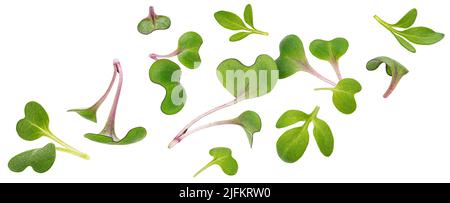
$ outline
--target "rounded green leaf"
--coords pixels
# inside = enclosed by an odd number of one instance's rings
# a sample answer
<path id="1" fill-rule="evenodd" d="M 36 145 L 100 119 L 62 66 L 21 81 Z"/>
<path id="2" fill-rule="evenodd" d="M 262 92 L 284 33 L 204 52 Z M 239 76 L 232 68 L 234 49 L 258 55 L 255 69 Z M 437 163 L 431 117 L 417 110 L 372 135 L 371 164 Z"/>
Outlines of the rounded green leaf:
<path id="1" fill-rule="evenodd" d="M 396 23 L 392 25 L 392 26 L 400 28 L 407 28 L 411 27 L 414 23 L 417 17 L 417 9 L 413 8 L 415 9 L 412 9 L 406 14 Z"/>
<path id="2" fill-rule="evenodd" d="M 85 135 L 86 138 L 92 141 L 105 144 L 112 145 L 128 145 L 136 143 L 142 140 L 146 137 L 147 133 L 146 129 L 142 127 L 138 127 L 130 130 L 124 138 L 117 142 L 113 140 L 110 136 L 106 136 L 101 134 L 95 134 L 89 133 Z"/>
<path id="3" fill-rule="evenodd" d="M 330 128 L 326 122 L 320 119 L 316 118 L 313 121 L 314 126 L 313 133 L 318 146 L 320 150 L 323 155 L 328 157 L 332 154 L 334 147 L 334 140 L 332 132 Z"/>
<path id="4" fill-rule="evenodd" d="M 277 67 L 278 65 L 280 79 L 286 78 L 294 74 L 299 71 L 303 70 L 307 66 L 309 66 L 309 64 L 306 57 L 304 48 L 303 44 L 301 40 L 298 36 L 294 35 L 288 35 L 281 41 L 279 47 L 280 55 L 276 61 Z"/>
<path id="5" fill-rule="evenodd" d="M 251 34 L 253 33 L 250 32 L 239 32 L 237 33 L 232 35 L 229 40 L 232 42 L 234 42 L 239 41 L 245 38 Z"/>
<path id="6" fill-rule="evenodd" d="M 262 125 L 260 116 L 255 112 L 253 111 L 246 111 L 243 113 L 237 118 L 233 120 L 236 124 L 240 125 L 245 131 L 247 135 L 251 148 L 253 144 L 253 137 L 254 133 L 260 132 L 261 130 Z"/>
<path id="7" fill-rule="evenodd" d="M 276 127 L 279 128 L 283 128 L 292 125 L 301 121 L 306 121 L 309 117 L 309 115 L 301 111 L 297 110 L 289 110 L 282 115 L 277 122 Z"/>
<path id="8" fill-rule="evenodd" d="M 284 161 L 288 163 L 293 163 L 299 160 L 303 155 L 308 145 L 309 141 L 309 136 L 307 127 L 297 127 L 299 128 L 294 128 L 285 132 L 278 140 L 276 145 L 278 154 L 280 158 Z"/>
<path id="9" fill-rule="evenodd" d="M 395 60 L 388 57 L 378 57 L 371 60 L 367 62 L 366 68 L 370 71 L 376 70 L 382 63 L 386 64 L 386 71 L 388 75 L 392 77 L 391 82 L 384 96 L 386 99 L 393 92 L 403 76 L 407 74 L 409 72 L 408 69 L 401 64 Z"/>
<path id="10" fill-rule="evenodd" d="M 440 41 L 444 38 L 445 35 L 441 33 L 436 32 L 429 28 L 423 27 L 415 27 L 400 32 L 400 34 L 411 42 L 416 44 L 423 45 L 429 45 L 434 44 Z"/>
<path id="11" fill-rule="evenodd" d="M 278 70 L 275 62 L 269 55 L 259 55 L 254 64 L 250 66 L 246 66 L 236 59 L 228 59 L 219 64 L 217 71 L 217 76 L 224 87 L 235 97 L 244 97 L 249 99 L 262 96 L 272 91 L 278 80 Z"/>
<path id="12" fill-rule="evenodd" d="M 28 141 L 32 141 L 38 139 L 43 136 L 49 133 L 49 118 L 47 113 L 43 107 L 38 103 L 33 101 L 26 104 L 25 109 L 25 117 L 18 122 L 16 126 L 16 130 L 19 136 L 23 139 Z"/>
<path id="13" fill-rule="evenodd" d="M 164 99 L 161 105 L 161 111 L 168 115 L 172 115 L 177 113 L 182 110 L 186 101 L 186 93 L 184 89 L 180 83 L 181 70 L 179 66 L 175 63 L 167 59 L 162 59 L 153 63 L 149 71 L 150 80 L 154 83 L 160 85 L 165 88 L 166 94 Z"/>
<path id="14" fill-rule="evenodd" d="M 148 35 L 152 33 L 153 31 L 158 30 L 164 30 L 168 29 L 171 25 L 171 23 L 170 18 L 169 18 L 166 16 L 157 16 L 154 22 L 152 18 L 145 18 L 139 22 L 138 26 L 138 30 L 141 34 Z"/>
<path id="15" fill-rule="evenodd" d="M 362 88 L 359 82 L 355 80 L 350 78 L 347 78 L 340 81 L 333 90 L 333 102 L 336 108 L 341 112 L 345 114 L 350 114 L 354 112 L 356 110 L 357 106 L 355 98 L 355 94 L 361 92 Z"/>
<path id="16" fill-rule="evenodd" d="M 313 55 L 318 58 L 322 60 L 331 61 L 329 62 L 334 63 L 338 62 L 339 58 L 343 56 L 347 51 L 349 46 L 349 44 L 347 40 L 343 38 L 335 38 L 334 40 L 328 41 L 317 39 L 319 40 L 314 40 L 310 45 L 310 50 Z"/>
<path id="17" fill-rule="evenodd" d="M 43 173 L 48 171 L 53 165 L 55 161 L 56 157 L 56 149 L 54 144 L 50 143 L 43 147 L 44 148 L 30 150 L 17 155 L 10 160 L 8 164 L 9 169 L 14 172 L 20 172 L 24 171 L 28 167 L 32 167 L 33 170 L 38 173 Z"/>
<path id="18" fill-rule="evenodd" d="M 235 14 L 231 12 L 225 11 L 219 11 L 215 13 L 214 16 L 217 22 L 223 27 L 230 30 L 249 30 L 245 25 L 241 18 Z"/>
<path id="19" fill-rule="evenodd" d="M 208 168 L 213 165 L 219 165 L 224 173 L 231 176 L 236 174 L 238 170 L 238 164 L 236 160 L 232 157 L 232 152 L 229 148 L 219 147 L 218 148 L 214 148 L 209 151 L 210 155 L 214 157 L 213 160 L 204 167 L 198 172 L 193 176 L 195 177 L 202 172 Z"/>
<path id="20" fill-rule="evenodd" d="M 179 54 L 177 56 L 179 61 L 185 66 L 189 68 L 194 69 L 200 66 L 201 62 L 201 59 L 199 54 L 199 50 L 202 44 L 203 44 L 203 40 L 202 38 L 198 33 L 194 32 L 186 32 L 179 38 L 178 45 Z"/>

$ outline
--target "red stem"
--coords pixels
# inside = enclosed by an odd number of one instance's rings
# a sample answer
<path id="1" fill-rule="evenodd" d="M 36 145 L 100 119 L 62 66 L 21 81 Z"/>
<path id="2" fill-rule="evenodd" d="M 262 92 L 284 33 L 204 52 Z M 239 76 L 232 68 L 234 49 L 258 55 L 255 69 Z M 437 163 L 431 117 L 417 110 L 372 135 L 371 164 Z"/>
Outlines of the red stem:
<path id="1" fill-rule="evenodd" d="M 181 52 L 177 49 L 171 53 L 164 55 L 160 55 L 153 53 L 149 55 L 149 57 L 155 60 L 157 60 L 161 58 L 168 58 L 176 56 Z"/>
<path id="2" fill-rule="evenodd" d="M 304 70 L 304 71 L 309 73 L 315 76 L 319 79 L 333 86 L 333 87 L 336 86 L 336 83 L 327 78 L 323 76 L 311 67 L 310 66 L 306 66 Z"/>
<path id="3" fill-rule="evenodd" d="M 331 64 L 333 68 L 336 73 L 337 76 L 339 80 L 342 80 L 343 79 L 341 74 L 338 62 L 334 61 L 336 62 L 331 62 Z"/>
<path id="4" fill-rule="evenodd" d="M 395 71 L 392 76 L 392 79 L 390 84 L 387 90 L 384 94 L 383 96 L 384 98 L 388 98 L 392 93 L 395 89 L 398 84 L 399 81 L 401 77 L 399 77 L 398 73 Z"/>
<path id="5" fill-rule="evenodd" d="M 119 99 L 120 97 L 123 80 L 123 75 L 122 68 L 120 63 L 116 58 L 113 63 L 115 68 L 116 72 L 119 73 L 119 81 L 116 93 L 114 100 L 107 122 L 103 131 L 102 132 L 107 134 L 108 135 L 115 141 L 119 141 L 120 139 L 116 136 L 114 127 L 115 125 L 115 120 Z"/>

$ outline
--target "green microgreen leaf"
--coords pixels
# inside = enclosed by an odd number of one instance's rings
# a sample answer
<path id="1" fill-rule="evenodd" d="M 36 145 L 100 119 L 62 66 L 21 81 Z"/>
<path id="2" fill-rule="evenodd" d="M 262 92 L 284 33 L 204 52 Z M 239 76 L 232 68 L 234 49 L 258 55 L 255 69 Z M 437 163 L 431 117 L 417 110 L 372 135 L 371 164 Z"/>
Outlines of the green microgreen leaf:
<path id="1" fill-rule="evenodd" d="M 242 98 L 249 99 L 262 96 L 272 91 L 278 80 L 278 70 L 275 62 L 269 55 L 259 55 L 254 64 L 250 66 L 246 66 L 236 59 L 227 59 L 220 64 L 217 69 L 217 76 L 222 84 L 231 94 L 237 98 Z"/>
<path id="2" fill-rule="evenodd" d="M 415 54 L 416 50 L 409 42 L 420 45 L 431 45 L 436 43 L 442 40 L 445 35 L 441 33 L 436 32 L 430 28 L 424 27 L 411 27 L 414 23 L 417 17 L 417 9 L 412 9 L 406 14 L 395 24 L 390 24 L 386 22 L 379 17 L 374 15 L 374 17 L 377 21 L 394 35 L 397 40 L 404 48 Z M 394 28 L 402 28 L 406 30 L 398 30 Z"/>
<path id="3" fill-rule="evenodd" d="M 244 21 L 237 15 L 231 12 L 227 11 L 219 11 L 214 14 L 214 16 L 217 22 L 223 27 L 230 30 L 238 31 L 247 31 L 245 32 L 240 32 L 235 34 L 231 36 L 229 40 L 233 42 L 239 41 L 245 38 L 251 34 L 268 35 L 268 33 L 259 30 L 254 27 L 253 16 L 253 12 L 252 8 L 250 4 L 249 4 L 245 7 L 244 16 Z M 244 24 L 247 23 L 250 27 L 250 28 L 246 25 Z"/>
<path id="4" fill-rule="evenodd" d="M 165 30 L 169 28 L 171 24 L 170 18 L 166 16 L 158 15 L 154 12 L 154 8 L 150 6 L 149 12 L 149 16 L 148 16 L 140 21 L 137 27 L 138 31 L 142 34 L 147 35 L 151 34 L 153 31 L 158 30 Z"/>
<path id="5" fill-rule="evenodd" d="M 149 71 L 149 75 L 150 79 L 153 83 L 158 84 L 165 88 L 166 92 L 166 95 L 161 105 L 161 111 L 168 115 L 174 115 L 182 110 L 186 101 L 186 93 L 183 87 L 180 83 L 181 71 L 180 67 L 175 63 L 167 59 L 162 59 L 153 63 Z"/>
<path id="6" fill-rule="evenodd" d="M 32 167 L 33 170 L 38 173 L 44 173 L 48 171 L 53 165 L 55 161 L 56 157 L 56 149 L 54 144 L 50 143 L 42 148 L 30 150 L 19 154 L 14 157 L 9 161 L 8 166 L 11 171 L 16 172 L 22 172 L 28 167 Z"/>
<path id="7" fill-rule="evenodd" d="M 359 93 L 362 89 L 362 88 L 359 82 L 355 80 L 350 78 L 347 78 L 342 80 L 333 88 L 319 88 L 315 90 L 329 90 L 333 92 L 333 102 L 336 108 L 341 112 L 345 114 L 351 114 L 356 110 L 357 106 L 357 104 L 355 98 L 355 94 Z"/>
<path id="8" fill-rule="evenodd" d="M 146 129 L 142 127 L 138 127 L 130 130 L 124 138 L 118 141 L 114 141 L 112 137 L 106 136 L 102 134 L 97 134 L 89 133 L 85 135 L 86 138 L 92 141 L 105 144 L 114 145 L 128 145 L 136 143 L 142 140 L 146 137 L 147 133 Z"/>
<path id="9" fill-rule="evenodd" d="M 317 106 L 311 114 L 306 114 L 301 111 L 295 110 L 291 110 L 284 113 L 277 122 L 277 126 L 288 126 L 300 121 L 304 121 L 302 126 L 293 128 L 288 130 L 280 136 L 278 140 L 276 145 L 278 154 L 280 158 L 284 161 L 288 163 L 293 163 L 299 160 L 304 154 L 309 143 L 309 134 L 308 130 L 311 123 L 314 125 L 313 133 L 320 150 L 324 156 L 328 157 L 332 154 L 334 146 L 334 139 L 331 130 L 326 122 L 317 117 L 320 108 Z"/>
<path id="10" fill-rule="evenodd" d="M 376 70 L 382 63 L 386 64 L 386 71 L 388 75 L 392 77 L 392 79 L 389 87 L 383 97 L 388 98 L 395 89 L 403 76 L 407 74 L 409 72 L 407 68 L 395 60 L 388 57 L 378 57 L 371 60 L 367 63 L 366 68 L 370 71 Z"/>
<path id="11" fill-rule="evenodd" d="M 334 40 L 328 41 L 317 39 L 319 40 L 315 40 L 311 43 L 309 48 L 312 54 L 316 57 L 322 60 L 328 61 L 334 67 L 336 74 L 340 80 L 342 79 L 340 71 L 338 62 L 341 57 L 347 52 L 349 45 L 348 41 L 346 39 L 342 38 L 335 38 Z"/>
<path id="12" fill-rule="evenodd" d="M 238 170 L 238 164 L 236 160 L 232 157 L 232 151 L 228 148 L 220 147 L 218 148 L 214 148 L 209 151 L 210 155 L 214 157 L 212 161 L 210 162 L 193 176 L 195 177 L 199 175 L 199 174 L 208 168 L 214 165 L 217 165 L 221 167 L 222 171 L 226 174 L 230 176 L 232 176 L 236 174 Z"/>
<path id="13" fill-rule="evenodd" d="M 260 116 L 255 112 L 253 111 L 245 111 L 238 117 L 232 120 L 232 123 L 239 125 L 245 130 L 251 148 L 253 146 L 254 134 L 261 131 L 261 129 L 262 125 Z"/>
<path id="14" fill-rule="evenodd" d="M 307 120 L 309 117 L 309 115 L 301 111 L 295 110 L 289 110 L 282 115 L 277 122 L 276 127 L 278 128 L 282 128 L 287 127 L 296 123 Z"/>

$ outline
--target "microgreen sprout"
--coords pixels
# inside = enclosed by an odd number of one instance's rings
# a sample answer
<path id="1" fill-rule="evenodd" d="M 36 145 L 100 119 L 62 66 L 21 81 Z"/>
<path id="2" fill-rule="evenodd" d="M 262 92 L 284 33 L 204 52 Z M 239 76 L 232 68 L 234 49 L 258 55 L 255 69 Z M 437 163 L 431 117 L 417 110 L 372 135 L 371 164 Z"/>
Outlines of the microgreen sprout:
<path id="1" fill-rule="evenodd" d="M 390 24 L 386 22 L 379 17 L 375 15 L 374 18 L 384 27 L 392 33 L 397 40 L 404 48 L 413 53 L 416 53 L 416 49 L 411 43 L 422 45 L 431 45 L 436 43 L 440 41 L 444 38 L 444 34 L 436 32 L 430 28 L 424 27 L 410 27 L 415 23 L 417 16 L 417 9 L 412 9 L 406 14 L 395 24 Z M 394 28 L 402 28 L 405 30 L 398 30 Z"/>
<path id="2" fill-rule="evenodd" d="M 138 30 L 141 34 L 148 35 L 152 33 L 153 31 L 158 30 L 165 30 L 169 28 L 171 24 L 170 18 L 166 16 L 158 15 L 154 12 L 154 7 L 150 6 L 149 11 L 149 15 L 145 18 L 140 21 L 138 25 Z"/>
<path id="3" fill-rule="evenodd" d="M 376 70 L 380 65 L 384 63 L 386 66 L 386 73 L 393 78 L 387 90 L 383 96 L 384 98 L 388 98 L 392 93 L 395 89 L 403 76 L 404 76 L 409 72 L 408 69 L 401 64 L 395 60 L 388 57 L 378 57 L 373 59 L 368 62 L 366 68 L 370 71 Z"/>
<path id="4" fill-rule="evenodd" d="M 318 39 L 313 41 L 310 45 L 309 49 L 314 56 L 322 60 L 328 61 L 332 66 L 334 69 L 339 80 L 342 80 L 342 76 L 340 71 L 339 68 L 339 59 L 347 52 L 349 45 L 348 41 L 346 39 L 342 38 L 335 38 L 334 40 L 328 41 Z"/>
<path id="5" fill-rule="evenodd" d="M 199 53 L 200 48 L 203 43 L 202 37 L 198 33 L 194 32 L 186 32 L 179 38 L 178 42 L 178 46 L 176 50 L 169 54 L 165 55 L 160 55 L 153 53 L 148 56 L 155 60 L 177 56 L 178 60 L 185 66 L 191 69 L 194 69 L 200 66 L 201 60 Z"/>
<path id="6" fill-rule="evenodd" d="M 356 110 L 357 106 L 357 104 L 355 98 L 355 94 L 359 93 L 362 89 L 362 88 L 359 82 L 354 79 L 348 78 L 347 78 L 340 81 L 339 82 L 335 87 L 331 88 L 318 88 L 315 90 L 325 90 L 332 91 L 333 93 L 333 102 L 336 108 L 341 112 L 345 114 L 351 114 Z"/>
<path id="7" fill-rule="evenodd" d="M 319 79 L 335 87 L 336 83 L 320 74 L 314 69 L 312 67 L 309 63 L 306 56 L 303 44 L 301 40 L 298 36 L 294 35 L 288 35 L 281 41 L 279 46 L 280 52 L 280 56 L 276 61 L 279 71 L 280 79 L 286 78 L 294 74 L 299 71 L 303 71 L 309 73 L 313 75 Z"/>
<path id="8" fill-rule="evenodd" d="M 224 11 L 219 11 L 214 14 L 216 21 L 223 27 L 230 30 L 236 31 L 240 31 L 229 38 L 230 42 L 235 42 L 243 39 L 252 34 L 256 34 L 268 36 L 268 33 L 259 30 L 255 28 L 253 20 L 253 14 L 252 7 L 249 3 L 245 8 L 244 12 L 244 21 L 240 17 L 232 12 Z M 244 22 L 248 25 L 243 24 Z"/>
<path id="9" fill-rule="evenodd" d="M 27 141 L 33 141 L 45 136 L 63 147 L 57 147 L 52 143 L 47 144 L 45 147 L 24 152 L 12 158 L 8 165 L 11 171 L 16 172 L 22 172 L 29 166 L 33 168 L 33 170 L 39 173 L 43 173 L 49 170 L 52 166 L 55 160 L 57 151 L 68 153 L 87 160 L 90 158 L 87 154 L 83 153 L 71 146 L 67 144 L 51 132 L 49 128 L 49 118 L 47 113 L 43 107 L 37 102 L 28 102 L 25 107 L 25 117 L 18 122 L 16 128 L 18 135 L 23 139 Z"/>
<path id="10" fill-rule="evenodd" d="M 169 144 L 169 148 L 173 147 L 183 139 L 189 131 L 192 126 L 202 119 L 218 111 L 234 105 L 244 100 L 262 96 L 272 91 L 278 80 L 278 70 L 275 62 L 269 55 L 259 55 L 252 66 L 247 66 L 235 59 L 228 59 L 219 64 L 217 71 L 218 78 L 222 84 L 235 98 L 231 101 L 210 110 L 198 116 L 186 125 Z M 253 126 L 258 126 L 256 121 L 259 121 L 259 116 L 250 116 Z M 246 124 L 240 123 L 244 127 Z M 251 140 L 249 144 L 253 144 Z M 250 132 L 256 132 L 255 130 Z M 255 127 L 254 129 L 259 129 Z"/>
<path id="11" fill-rule="evenodd" d="M 213 160 L 197 172 L 194 176 L 195 177 L 208 168 L 214 165 L 216 165 L 220 166 L 223 172 L 228 175 L 231 176 L 235 175 L 238 171 L 238 164 L 236 160 L 232 157 L 232 152 L 229 148 L 219 147 L 218 148 L 214 148 L 209 151 L 210 155 L 213 156 Z"/>
<path id="12" fill-rule="evenodd" d="M 331 156 L 334 148 L 334 139 L 330 128 L 326 122 L 317 117 L 320 108 L 316 106 L 314 110 L 311 114 L 307 114 L 301 111 L 295 110 L 291 110 L 284 113 L 279 119 L 276 125 L 277 128 L 283 128 L 302 121 L 304 122 L 302 126 L 291 129 L 281 135 L 276 144 L 278 155 L 284 161 L 288 163 L 293 163 L 299 160 L 303 155 L 309 143 L 309 135 L 308 130 L 311 123 L 314 125 L 313 134 L 317 144 L 322 154 L 327 157 Z"/>

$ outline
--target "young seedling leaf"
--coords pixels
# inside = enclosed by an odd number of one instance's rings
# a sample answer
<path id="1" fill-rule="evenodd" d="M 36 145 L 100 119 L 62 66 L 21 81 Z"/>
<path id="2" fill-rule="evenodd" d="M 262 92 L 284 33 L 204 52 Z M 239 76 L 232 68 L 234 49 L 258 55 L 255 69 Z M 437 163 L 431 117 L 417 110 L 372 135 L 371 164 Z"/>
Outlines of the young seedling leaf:
<path id="1" fill-rule="evenodd" d="M 240 125 L 245 131 L 251 148 L 253 145 L 253 135 L 256 133 L 261 131 L 261 127 L 262 127 L 260 116 L 255 112 L 251 111 L 246 111 L 243 113 L 238 117 L 232 120 L 234 124 Z"/>
<path id="2" fill-rule="evenodd" d="M 272 91 L 278 80 L 278 70 L 275 62 L 269 55 L 259 55 L 254 64 L 250 66 L 246 66 L 236 59 L 227 59 L 220 64 L 217 69 L 217 76 L 224 87 L 235 97 L 249 99 L 262 96 Z"/>
<path id="3" fill-rule="evenodd" d="M 319 40 L 314 40 L 310 45 L 310 50 L 313 55 L 318 58 L 322 60 L 328 61 L 332 65 L 337 75 L 340 81 L 342 78 L 339 68 L 339 59 L 347 52 L 349 45 L 348 41 L 346 39 L 342 38 L 335 38 L 334 40 L 328 41 L 317 39 Z"/>
<path id="4" fill-rule="evenodd" d="M 239 31 L 246 31 L 244 32 L 239 32 L 231 36 L 229 40 L 232 42 L 235 42 L 241 40 L 245 38 L 251 34 L 268 35 L 268 33 L 259 30 L 254 27 L 253 18 L 253 12 L 252 8 L 250 4 L 249 4 L 245 7 L 244 14 L 244 21 L 237 15 L 231 12 L 225 11 L 219 11 L 214 14 L 214 16 L 217 22 L 223 27 L 230 30 Z M 250 28 L 246 25 L 244 24 L 247 23 L 250 27 Z"/>
<path id="5" fill-rule="evenodd" d="M 374 17 L 379 23 L 393 34 L 397 40 L 404 48 L 415 54 L 416 50 L 409 42 L 420 45 L 431 45 L 436 43 L 442 40 L 445 35 L 441 33 L 436 32 L 430 28 L 424 27 L 411 27 L 414 23 L 417 17 L 417 9 L 412 9 L 401 19 L 395 24 L 390 24 L 386 22 L 379 17 L 374 15 Z M 402 28 L 406 30 L 398 30 L 394 28 Z"/>
<path id="6" fill-rule="evenodd" d="M 112 78 L 110 83 L 106 91 L 102 96 L 95 104 L 88 108 L 78 109 L 72 109 L 67 112 L 75 112 L 77 113 L 84 118 L 89 120 L 95 123 L 97 122 L 97 112 L 98 110 L 101 106 L 108 96 L 114 84 L 118 71 L 114 65 L 114 70 Z"/>
<path id="7" fill-rule="evenodd" d="M 288 78 L 299 71 L 307 72 L 315 76 L 321 80 L 330 84 L 334 86 L 335 84 L 334 82 L 326 78 L 313 69 L 309 63 L 306 57 L 304 48 L 303 44 L 301 40 L 298 36 L 294 35 L 287 35 L 280 43 L 279 48 L 280 52 L 280 56 L 277 58 L 276 62 L 279 72 L 280 79 Z"/>
<path id="8" fill-rule="evenodd" d="M 317 117 L 319 110 L 317 106 L 311 114 L 306 114 L 301 111 L 295 110 L 291 110 L 284 113 L 280 118 L 277 123 L 277 127 L 284 127 L 302 121 L 304 121 L 303 125 L 299 127 L 293 128 L 289 130 L 282 134 L 278 140 L 276 145 L 278 154 L 280 158 L 284 161 L 288 163 L 293 163 L 299 160 L 303 155 L 309 143 L 309 135 L 308 131 L 310 123 L 313 123 L 314 127 L 313 133 L 320 150 L 327 157 L 331 155 L 333 151 L 334 145 L 334 139 L 331 131 L 327 123 Z"/>
<path id="9" fill-rule="evenodd" d="M 255 29 L 253 21 L 253 14 L 252 7 L 249 3 L 245 8 L 244 13 L 244 19 L 246 23 L 250 26 Z"/>
<path id="10" fill-rule="evenodd" d="M 277 122 L 276 127 L 278 128 L 282 128 L 290 126 L 301 121 L 306 121 L 309 117 L 309 115 L 301 111 L 297 110 L 289 110 L 282 115 Z"/>
<path id="11" fill-rule="evenodd" d="M 44 173 L 48 171 L 53 165 L 55 161 L 56 157 L 56 149 L 54 144 L 50 143 L 43 147 L 44 148 L 30 150 L 17 155 L 10 160 L 8 164 L 9 169 L 14 172 L 23 172 L 26 168 L 31 167 L 35 172 L 40 173 Z"/>
<path id="12" fill-rule="evenodd" d="M 178 60 L 186 67 L 191 69 L 195 69 L 199 67 L 201 63 L 201 58 L 199 54 L 199 50 L 203 43 L 203 39 L 198 33 L 194 32 L 186 32 L 179 38 L 178 42 L 178 46 L 176 50 L 169 54 L 165 55 L 159 55 L 154 53 L 150 54 L 150 58 L 157 60 L 164 58 L 167 58 L 177 56 Z"/>
<path id="13" fill-rule="evenodd" d="M 406 14 L 396 23 L 392 25 L 392 26 L 400 28 L 408 28 L 412 26 L 415 22 L 417 17 L 417 9 L 413 8 L 415 9 L 412 9 Z"/>
<path id="14" fill-rule="evenodd" d="M 153 31 L 158 30 L 165 30 L 169 28 L 171 24 L 170 18 L 166 16 L 158 15 L 155 12 L 153 7 L 150 7 L 149 12 L 149 16 L 148 16 L 140 21 L 137 27 L 139 32 L 142 34 L 147 35 L 151 34 Z"/>
<path id="15" fill-rule="evenodd" d="M 214 148 L 209 151 L 210 155 L 213 156 L 213 160 L 210 162 L 193 176 L 195 177 L 199 175 L 199 174 L 208 168 L 214 165 L 217 165 L 221 167 L 222 171 L 226 174 L 230 176 L 232 176 L 236 174 L 238 170 L 238 164 L 236 160 L 232 157 L 232 151 L 228 148 L 220 147 L 218 148 Z"/>
<path id="16" fill-rule="evenodd" d="M 362 89 L 362 88 L 359 82 L 355 80 L 350 78 L 347 78 L 342 80 L 333 88 L 319 88 L 315 90 L 329 90 L 333 92 L 333 102 L 336 108 L 341 112 L 345 114 L 351 114 L 356 110 L 357 106 L 357 104 L 355 98 L 355 94 L 359 93 Z"/>
<path id="17" fill-rule="evenodd" d="M 184 88 L 180 83 L 181 71 L 180 67 L 175 63 L 167 59 L 162 59 L 153 63 L 149 71 L 149 76 L 151 81 L 156 84 L 161 85 L 166 91 L 166 95 L 161 105 L 161 111 L 168 115 L 174 115 L 182 110 L 186 101 L 186 93 Z"/>
<path id="18" fill-rule="evenodd" d="M 18 122 L 16 128 L 18 135 L 23 139 L 29 141 L 33 141 L 38 139 L 43 136 L 46 136 L 51 133 L 49 129 L 49 118 L 47 113 L 41 105 L 36 102 L 28 102 L 25 107 L 25 117 Z"/>
<path id="19" fill-rule="evenodd" d="M 390 95 L 395 89 L 403 76 L 407 74 L 409 72 L 408 69 L 401 64 L 395 60 L 388 57 L 378 57 L 371 60 L 367 63 L 366 68 L 370 71 L 376 70 L 382 63 L 386 64 L 386 71 L 388 75 L 392 77 L 391 83 L 386 92 L 383 96 L 385 98 L 389 97 Z"/>
<path id="20" fill-rule="evenodd" d="M 313 120 L 314 127 L 313 132 L 316 142 L 322 154 L 327 157 L 331 156 L 332 153 L 334 148 L 334 140 L 331 129 L 330 128 L 326 122 L 320 119 L 317 118 Z"/>
<path id="21" fill-rule="evenodd" d="M 86 138 L 92 141 L 105 144 L 112 145 L 128 145 L 136 143 L 142 140 L 146 137 L 147 133 L 146 129 L 142 127 L 138 127 L 130 130 L 124 138 L 119 141 L 114 141 L 111 137 L 100 134 L 95 134 L 89 133 L 85 135 Z"/>

